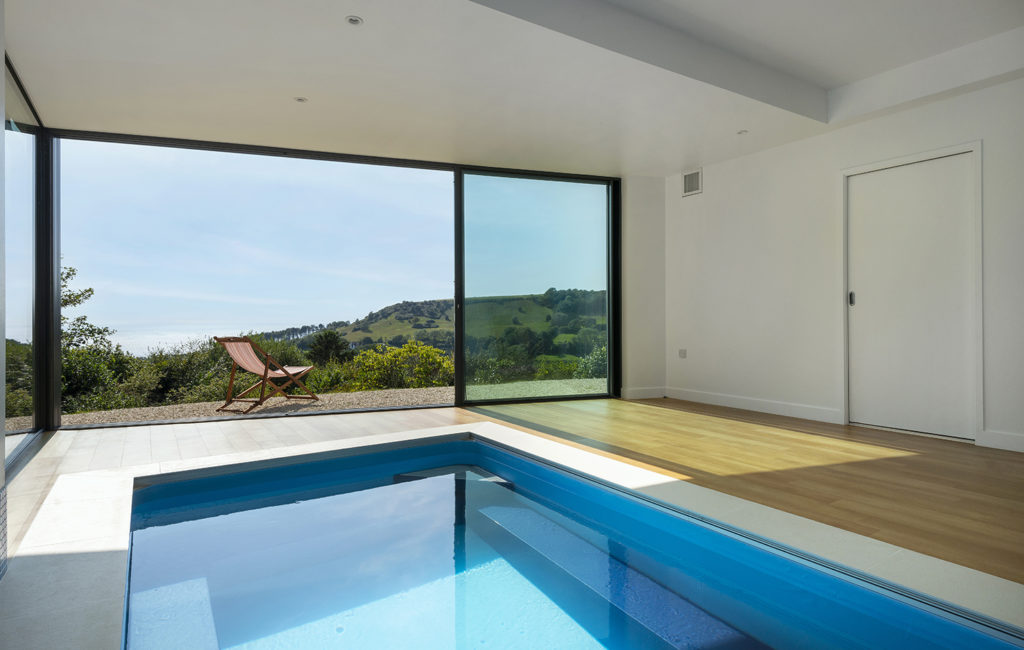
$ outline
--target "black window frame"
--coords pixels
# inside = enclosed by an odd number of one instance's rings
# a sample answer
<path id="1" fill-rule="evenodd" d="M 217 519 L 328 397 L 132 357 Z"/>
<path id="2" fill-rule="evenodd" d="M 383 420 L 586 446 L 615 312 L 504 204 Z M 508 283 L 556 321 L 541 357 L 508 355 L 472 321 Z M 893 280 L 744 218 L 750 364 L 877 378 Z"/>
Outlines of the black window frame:
<path id="1" fill-rule="evenodd" d="M 621 251 L 620 247 L 621 205 L 621 182 L 619 178 L 588 175 L 465 165 L 459 165 L 456 178 L 456 284 L 457 288 L 456 311 L 456 406 L 484 406 L 504 404 L 529 403 L 608 398 L 621 396 Z M 465 329 L 464 312 L 464 225 L 465 209 L 464 178 L 466 174 L 537 180 L 579 182 L 607 186 L 606 254 L 606 277 L 608 313 L 607 317 L 609 354 L 608 363 L 607 393 L 602 394 L 571 395 L 479 400 L 466 400 L 464 333 Z"/>
<path id="2" fill-rule="evenodd" d="M 462 315 L 464 292 L 463 246 L 464 240 L 463 177 L 468 173 L 607 184 L 608 188 L 608 220 L 607 229 L 608 273 L 609 391 L 605 394 L 470 402 L 475 405 L 619 397 L 621 393 L 621 178 L 614 177 L 482 166 L 212 141 L 41 127 L 37 129 L 36 183 L 35 338 L 36 385 L 35 418 L 37 431 L 135 426 L 140 422 L 114 422 L 97 425 L 62 425 L 60 401 L 61 376 L 60 353 L 60 141 L 78 140 L 175 148 L 445 171 L 453 173 L 455 237 L 454 241 L 456 330 L 455 335 L 455 407 L 466 407 Z M 296 417 L 351 412 L 347 410 L 300 413 L 251 414 L 247 418 Z M 433 406 L 407 406 L 360 410 L 406 410 Z M 179 419 L 172 422 L 200 422 L 218 418 Z M 146 425 L 158 424 L 147 420 Z"/>
<path id="3" fill-rule="evenodd" d="M 17 90 L 36 124 L 15 122 L 18 131 L 31 135 L 35 138 L 34 172 L 33 295 L 32 315 L 33 377 L 33 428 L 10 433 L 28 434 L 10 454 L 5 454 L 4 467 L 13 467 L 20 457 L 47 429 L 48 420 L 42 415 L 47 399 L 41 393 L 52 383 L 49 379 L 51 371 L 45 367 L 48 343 L 39 337 L 49 330 L 40 318 L 40 307 L 47 301 L 39 299 L 42 294 L 48 291 L 48 282 L 40 273 L 41 263 L 46 259 L 40 257 L 40 243 L 52 240 L 48 232 L 40 232 L 40 228 L 47 229 L 52 225 L 52 216 L 47 208 L 47 189 L 52 187 L 51 170 L 47 153 L 50 147 L 50 140 L 43 122 L 9 56 L 5 53 L 5 72 L 10 75 Z M 60 375 L 57 371 L 57 389 L 59 397 Z M 59 279 L 58 275 L 58 304 L 59 308 Z M 5 131 L 7 119 L 5 115 L 4 125 Z M 55 355 L 59 362 L 59 350 Z M 57 324 L 59 328 L 59 312 Z"/>

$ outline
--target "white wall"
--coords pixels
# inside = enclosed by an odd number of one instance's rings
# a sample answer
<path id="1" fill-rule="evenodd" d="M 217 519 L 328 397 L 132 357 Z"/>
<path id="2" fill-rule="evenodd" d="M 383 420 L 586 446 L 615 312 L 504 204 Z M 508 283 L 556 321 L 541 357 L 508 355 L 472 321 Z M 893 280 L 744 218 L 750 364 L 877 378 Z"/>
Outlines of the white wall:
<path id="1" fill-rule="evenodd" d="M 844 359 L 842 232 L 843 214 L 841 170 L 974 140 L 983 140 L 983 221 L 985 430 L 979 434 L 978 443 L 1024 450 L 1024 80 L 1017 80 L 855 124 L 818 136 L 704 168 L 704 193 L 681 199 L 678 175 L 666 181 L 666 327 L 665 350 L 667 395 L 680 398 L 835 422 L 844 419 L 843 364 Z M 678 359 L 677 348 L 687 348 L 688 359 Z"/>
<path id="2" fill-rule="evenodd" d="M 665 178 L 625 177 L 622 186 L 622 268 L 623 312 L 622 335 L 623 357 L 623 396 L 630 399 L 664 396 L 665 376 L 664 344 L 665 336 L 665 253 L 663 240 L 665 228 Z"/>

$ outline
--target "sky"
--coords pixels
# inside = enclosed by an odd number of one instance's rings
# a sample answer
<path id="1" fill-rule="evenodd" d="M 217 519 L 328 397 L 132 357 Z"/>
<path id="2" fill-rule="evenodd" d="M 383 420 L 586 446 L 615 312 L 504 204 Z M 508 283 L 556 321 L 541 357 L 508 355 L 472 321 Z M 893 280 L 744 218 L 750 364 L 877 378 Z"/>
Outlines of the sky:
<path id="1" fill-rule="evenodd" d="M 604 289 L 607 283 L 607 187 L 601 184 L 526 179 L 467 174 L 465 178 L 465 292 L 467 297 L 530 294 L 542 293 L 549 288 Z"/>
<path id="2" fill-rule="evenodd" d="M 356 319 L 401 300 L 451 299 L 454 292 L 454 184 L 452 172 L 122 144 L 67 140 L 61 141 L 61 265 L 78 269 L 72 288 L 94 288 L 95 296 L 67 316 L 87 315 L 92 323 L 116 329 L 113 340 L 136 355 L 206 337 Z M 605 286 L 605 186 L 591 184 L 469 176 L 466 180 L 466 287 L 468 296 L 541 293 L 549 287 L 599 289 Z M 19 208 L 17 168 L 30 166 L 11 141 L 24 135 L 7 133 L 7 337 L 27 340 L 30 300 L 17 288 L 31 279 L 19 270 L 31 268 L 31 251 L 18 243 L 31 241 L 16 215 L 31 215 L 30 202 Z"/>

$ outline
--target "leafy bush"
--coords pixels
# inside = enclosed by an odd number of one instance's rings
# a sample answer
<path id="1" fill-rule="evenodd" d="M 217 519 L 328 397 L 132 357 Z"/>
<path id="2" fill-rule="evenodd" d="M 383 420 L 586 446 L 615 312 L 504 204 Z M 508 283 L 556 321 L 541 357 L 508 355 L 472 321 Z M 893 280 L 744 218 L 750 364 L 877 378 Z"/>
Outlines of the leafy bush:
<path id="1" fill-rule="evenodd" d="M 539 380 L 562 379 L 566 379 L 574 377 L 578 367 L 578 361 L 575 359 L 555 359 L 541 358 L 538 362 L 535 378 Z"/>
<path id="2" fill-rule="evenodd" d="M 6 418 L 32 415 L 33 411 L 33 402 L 31 393 L 27 389 L 7 387 L 5 392 L 6 408 Z"/>
<path id="3" fill-rule="evenodd" d="M 354 360 L 354 384 L 358 390 L 369 390 L 391 388 L 417 388 L 433 386 L 446 386 L 454 384 L 454 364 L 451 357 L 434 348 L 417 341 L 412 341 L 399 348 L 391 348 L 382 345 L 360 352 Z"/>
<path id="4" fill-rule="evenodd" d="M 152 404 L 179 403 L 183 401 L 203 401 L 201 400 L 184 400 L 179 396 L 193 387 L 208 383 L 219 375 L 227 376 L 231 367 L 231 362 L 223 347 L 217 344 L 211 339 L 197 339 L 168 349 L 160 348 L 154 351 L 143 361 L 153 366 L 159 378 L 158 385 L 151 393 Z M 223 398 L 223 390 L 218 397 Z"/>
<path id="5" fill-rule="evenodd" d="M 467 382 L 475 384 L 497 384 L 532 378 L 534 371 L 531 363 L 509 357 L 503 356 L 499 357 L 476 357 L 467 366 Z"/>
<path id="6" fill-rule="evenodd" d="M 113 388 L 116 384 L 116 377 L 109 364 L 110 356 L 110 350 L 94 346 L 75 348 L 65 348 L 62 355 L 62 394 L 65 401 L 72 401 L 94 392 L 101 392 Z"/>
<path id="7" fill-rule="evenodd" d="M 601 346 L 596 348 L 589 354 L 580 359 L 578 366 L 573 375 L 574 378 L 600 378 L 607 377 L 608 369 L 608 365 L 607 346 Z"/>
<path id="8" fill-rule="evenodd" d="M 117 389 L 122 395 L 124 400 L 137 407 L 147 406 L 155 402 L 157 398 L 156 394 L 163 378 L 162 374 L 157 366 L 147 360 L 136 360 L 134 371 L 129 373 L 123 381 L 119 383 Z"/>
<path id="9" fill-rule="evenodd" d="M 307 387 L 315 393 L 322 393 L 339 392 L 351 390 L 354 384 L 353 375 L 354 371 L 352 363 L 345 363 L 331 362 L 323 366 L 318 366 L 308 373 L 303 381 Z"/>

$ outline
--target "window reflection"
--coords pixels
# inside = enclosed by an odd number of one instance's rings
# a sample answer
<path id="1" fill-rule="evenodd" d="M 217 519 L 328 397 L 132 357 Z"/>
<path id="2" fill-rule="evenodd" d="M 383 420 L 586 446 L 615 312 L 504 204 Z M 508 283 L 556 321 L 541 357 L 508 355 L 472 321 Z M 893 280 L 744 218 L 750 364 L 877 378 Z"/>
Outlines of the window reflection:
<path id="1" fill-rule="evenodd" d="M 465 201 L 465 326 L 466 400 L 474 401 L 597 394 L 608 394 L 608 184 L 476 174 L 467 174 L 464 181 Z"/>
<path id="2" fill-rule="evenodd" d="M 5 249 L 5 301 L 4 305 L 6 361 L 5 370 L 6 385 L 5 434 L 23 432 L 34 428 L 33 405 L 33 287 L 34 256 L 35 164 L 35 135 L 24 130 L 33 130 L 34 121 L 8 70 L 6 79 L 5 152 L 5 212 L 4 227 Z M 16 446 L 9 440 L 6 448 L 12 449 Z"/>

